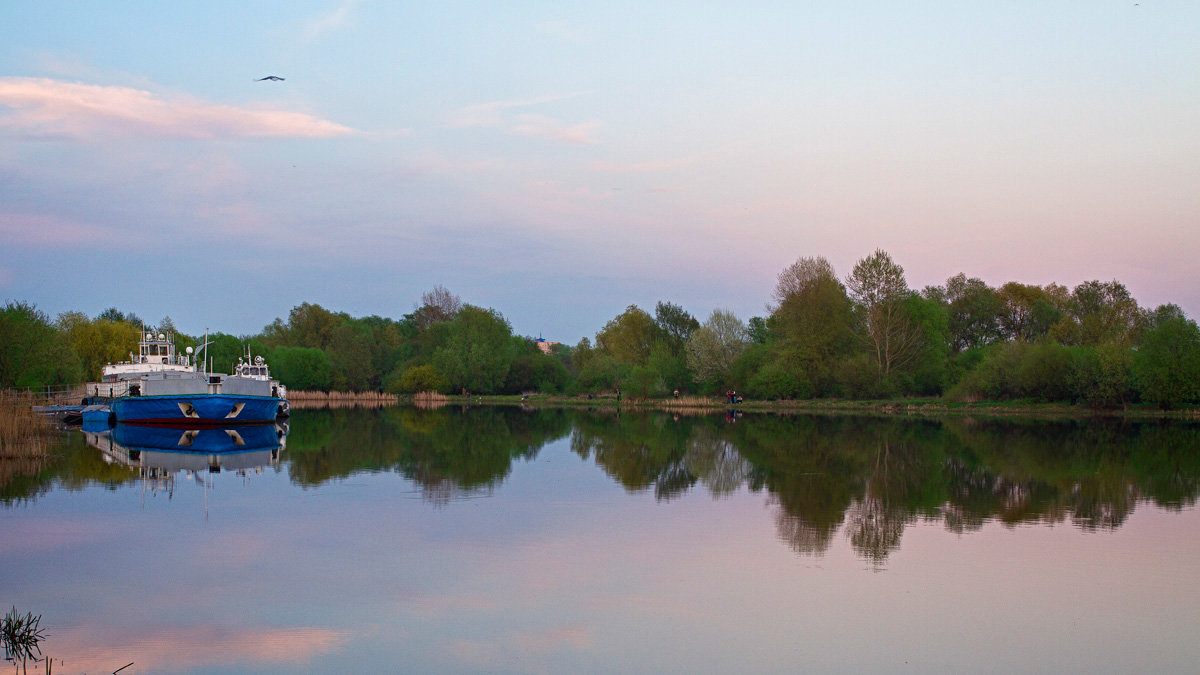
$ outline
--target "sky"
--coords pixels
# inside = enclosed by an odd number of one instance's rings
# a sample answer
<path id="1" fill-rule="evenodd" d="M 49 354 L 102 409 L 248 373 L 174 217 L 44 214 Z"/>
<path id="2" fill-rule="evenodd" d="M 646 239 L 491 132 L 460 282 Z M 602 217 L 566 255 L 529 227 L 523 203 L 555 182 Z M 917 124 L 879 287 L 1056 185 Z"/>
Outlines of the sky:
<path id="1" fill-rule="evenodd" d="M 878 247 L 903 266 L 915 290 L 963 272 L 996 286 L 1011 281 L 1072 287 L 1086 280 L 1120 280 L 1145 308 L 1171 302 L 1200 317 L 1196 264 L 1200 233 L 1200 4 L 1189 0 L 1006 2 L 413 2 L 357 1 L 91 3 L 11 0 L 0 4 L 0 300 L 31 302 L 49 315 L 116 307 L 154 323 L 167 316 L 185 333 L 253 334 L 305 301 L 354 316 L 403 317 L 435 285 L 506 316 L 516 333 L 575 344 L 634 303 L 652 313 L 658 300 L 679 304 L 702 321 L 718 307 L 745 319 L 765 314 L 777 274 L 799 257 L 825 256 L 842 277 Z"/>

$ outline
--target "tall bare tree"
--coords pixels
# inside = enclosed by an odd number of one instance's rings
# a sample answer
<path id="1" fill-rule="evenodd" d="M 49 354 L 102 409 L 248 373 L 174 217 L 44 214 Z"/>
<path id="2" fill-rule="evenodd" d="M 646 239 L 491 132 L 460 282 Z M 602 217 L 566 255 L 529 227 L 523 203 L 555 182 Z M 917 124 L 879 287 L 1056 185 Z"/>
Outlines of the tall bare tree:
<path id="1" fill-rule="evenodd" d="M 731 312 L 720 310 L 714 310 L 707 321 L 693 333 L 686 346 L 688 367 L 692 369 L 698 381 L 709 380 L 719 380 L 728 375 L 734 359 L 748 346 L 748 338 L 744 323 Z"/>
<path id="2" fill-rule="evenodd" d="M 773 313 L 790 297 L 803 292 L 813 284 L 822 279 L 837 279 L 834 270 L 826 258 L 819 257 L 801 257 L 780 272 L 777 277 L 777 283 L 772 295 L 773 303 L 766 308 Z"/>
<path id="3" fill-rule="evenodd" d="M 416 310 L 414 314 L 418 328 L 423 330 L 435 324 L 453 320 L 457 315 L 463 306 L 461 299 L 443 286 L 439 285 L 421 295 L 421 304 Z"/>
<path id="4" fill-rule="evenodd" d="M 905 281 L 903 268 L 880 248 L 871 255 L 859 260 L 845 282 L 850 295 L 861 313 L 863 334 L 875 358 L 880 376 L 885 376 L 914 360 L 922 351 L 924 335 L 920 327 L 911 321 L 905 306 L 912 294 Z"/>

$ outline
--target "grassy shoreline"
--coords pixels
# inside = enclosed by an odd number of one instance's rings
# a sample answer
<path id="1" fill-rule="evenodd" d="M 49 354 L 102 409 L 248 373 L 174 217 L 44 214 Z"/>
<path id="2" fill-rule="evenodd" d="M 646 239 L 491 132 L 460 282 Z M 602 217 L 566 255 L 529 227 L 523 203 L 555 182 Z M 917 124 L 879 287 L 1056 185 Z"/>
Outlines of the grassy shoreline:
<path id="1" fill-rule="evenodd" d="M 46 455 L 47 440 L 52 434 L 51 426 L 44 417 L 35 412 L 34 406 L 43 402 L 30 394 L 0 391 L 0 459 L 6 460 L 40 458 Z"/>
<path id="2" fill-rule="evenodd" d="M 443 405 L 515 405 L 552 408 L 610 408 L 660 410 L 671 412 L 718 412 L 735 408 L 740 411 L 787 414 L 833 414 L 901 416 L 930 418 L 959 417 L 1066 419 L 1082 419 L 1103 418 L 1126 419 L 1200 420 L 1200 409 L 1195 408 L 1166 411 L 1150 406 L 1133 406 L 1123 409 L 1095 409 L 1084 406 L 1023 400 L 1006 401 L 950 402 L 935 398 L 916 398 L 873 400 L 849 400 L 827 399 L 771 401 L 750 400 L 731 406 L 721 397 L 699 397 L 636 399 L 626 397 L 618 400 L 615 395 L 596 396 L 590 399 L 585 396 L 539 395 L 529 396 L 497 395 L 445 396 L 439 398 Z M 425 407 L 429 405 L 415 402 L 413 396 L 400 396 L 397 404 Z"/>
<path id="3" fill-rule="evenodd" d="M 34 411 L 34 405 L 43 402 L 30 394 L 0 391 L 0 486 L 6 486 L 19 476 L 34 476 L 51 460 L 51 441 L 54 431 L 46 418 Z"/>
<path id="4" fill-rule="evenodd" d="M 1200 407 L 1166 411 L 1150 406 L 1133 406 L 1122 409 L 1096 409 L 1078 405 L 1040 402 L 1031 400 L 954 402 L 932 397 L 870 400 L 819 399 L 771 401 L 750 399 L 731 407 L 722 397 L 686 396 L 642 399 L 626 397 L 619 398 L 614 394 L 568 396 L 551 394 L 519 395 L 444 395 L 427 392 L 400 396 L 370 392 L 321 392 L 296 391 L 288 393 L 292 409 L 319 408 L 412 406 L 426 409 L 452 405 L 505 405 L 552 408 L 595 408 L 655 410 L 686 414 L 716 413 L 735 408 L 739 411 L 784 414 L 864 415 L 930 418 L 957 417 L 995 418 L 1077 419 L 1107 418 L 1149 420 L 1200 420 Z M 29 457 L 44 454 L 41 441 L 51 428 L 32 409 L 34 397 L 6 392 L 0 403 L 0 455 Z"/>

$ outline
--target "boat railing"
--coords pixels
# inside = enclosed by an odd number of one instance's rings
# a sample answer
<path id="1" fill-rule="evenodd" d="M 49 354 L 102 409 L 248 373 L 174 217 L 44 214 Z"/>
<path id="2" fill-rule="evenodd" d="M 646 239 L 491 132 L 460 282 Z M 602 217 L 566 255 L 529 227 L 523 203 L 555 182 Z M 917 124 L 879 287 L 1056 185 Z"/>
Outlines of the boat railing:
<path id="1" fill-rule="evenodd" d="M 77 404 L 83 395 L 83 385 L 68 385 L 49 385 L 39 388 L 8 389 L 8 393 L 23 395 L 40 401 L 39 405 L 64 405 Z"/>
<path id="2" fill-rule="evenodd" d="M 92 383 L 87 388 L 85 395 L 91 397 L 97 397 L 110 398 L 126 396 L 129 392 L 130 386 L 140 384 L 137 380 L 120 380 L 112 382 Z"/>

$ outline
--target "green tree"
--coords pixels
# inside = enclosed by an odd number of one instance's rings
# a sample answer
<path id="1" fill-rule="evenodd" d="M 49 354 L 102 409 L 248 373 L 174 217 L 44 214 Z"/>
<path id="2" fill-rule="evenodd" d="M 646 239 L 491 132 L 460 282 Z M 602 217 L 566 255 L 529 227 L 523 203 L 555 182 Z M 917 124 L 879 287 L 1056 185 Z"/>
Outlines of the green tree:
<path id="1" fill-rule="evenodd" d="M 1066 314 L 1054 327 L 1053 336 L 1064 344 L 1097 346 L 1107 342 L 1114 342 L 1128 346 L 1133 345 L 1144 322 L 1145 315 L 1123 284 L 1115 280 L 1110 282 L 1088 281 L 1077 286 L 1073 291 L 1067 304 Z"/>
<path id="2" fill-rule="evenodd" d="M 511 329 L 504 317 L 494 310 L 465 305 L 452 320 L 446 324 L 446 340 L 435 352 L 432 364 L 446 376 L 454 390 L 464 387 L 473 392 L 488 393 L 500 391 L 504 384 L 514 357 L 511 341 Z"/>
<path id="3" fill-rule="evenodd" d="M 140 332 L 141 328 L 146 325 L 144 321 L 134 313 L 124 313 L 115 307 L 111 307 L 104 310 L 97 315 L 96 319 L 117 322 L 122 322 L 130 324 Z"/>
<path id="4" fill-rule="evenodd" d="M 102 365 L 129 360 L 130 354 L 137 351 L 141 327 L 125 321 L 117 321 L 99 318 L 94 321 L 88 319 L 86 315 L 80 312 L 66 312 L 59 315 L 57 324 L 81 362 L 85 377 L 92 379 L 100 379 Z"/>
<path id="5" fill-rule="evenodd" d="M 665 344 L 660 343 L 652 349 L 647 366 L 656 376 L 660 388 L 663 393 L 678 390 L 685 392 L 692 391 L 695 385 L 693 374 L 687 363 L 686 346 L 677 353 Z"/>
<path id="6" fill-rule="evenodd" d="M 272 375 L 289 388 L 298 390 L 329 391 L 332 381 L 332 364 L 328 355 L 320 349 L 308 347 L 282 347 L 272 351 L 270 364 Z"/>
<path id="7" fill-rule="evenodd" d="M 766 319 L 757 316 L 750 318 L 747 322 L 747 331 L 749 340 L 753 343 L 762 345 L 768 343 L 772 337 L 770 328 Z"/>
<path id="8" fill-rule="evenodd" d="M 539 392 L 559 392 L 566 386 L 570 376 L 561 360 L 555 356 L 543 352 L 532 338 L 521 336 L 513 336 L 511 340 L 514 357 L 505 382 L 504 390 L 510 393 Z"/>
<path id="9" fill-rule="evenodd" d="M 1146 314 L 1145 324 L 1145 328 L 1150 329 L 1156 328 L 1160 326 L 1168 320 L 1177 319 L 1187 320 L 1182 308 L 1174 304 L 1165 304 L 1157 307 Z"/>
<path id="10" fill-rule="evenodd" d="M 576 377 L 576 390 L 583 392 L 596 392 L 619 388 L 631 372 L 632 366 L 619 362 L 609 354 L 593 350 L 592 355 L 583 362 Z"/>
<path id="11" fill-rule="evenodd" d="M 372 358 L 373 344 L 369 328 L 360 321 L 347 320 L 334 329 L 327 352 L 333 364 L 335 389 L 357 391 L 377 390 L 380 386 L 382 377 L 380 372 L 373 369 Z"/>
<path id="12" fill-rule="evenodd" d="M 344 317 L 333 313 L 319 305 L 303 303 L 290 311 L 287 327 L 287 345 L 292 346 L 314 347 L 320 349 L 327 349 L 333 342 L 335 329 L 343 322 Z"/>
<path id="13" fill-rule="evenodd" d="M 1008 282 L 997 291 L 1001 304 L 999 318 L 1001 337 L 1005 339 L 1032 342 L 1046 335 L 1061 318 L 1067 299 L 1066 289 L 1053 284 L 1045 288 L 1034 285 L 1027 285 L 1016 282 Z"/>
<path id="14" fill-rule="evenodd" d="M 1094 352 L 1096 356 L 1095 367 L 1091 372 L 1091 381 L 1082 389 L 1084 402 L 1096 407 L 1127 407 L 1133 400 L 1136 395 L 1132 369 L 1132 361 L 1133 353 L 1129 347 L 1117 340 L 1111 340 L 1095 347 Z"/>
<path id="15" fill-rule="evenodd" d="M 212 372 L 221 373 L 231 373 L 237 361 L 245 356 L 245 341 L 236 336 L 220 333 L 208 335 L 208 347 L 198 354 L 198 358 L 203 359 L 205 363 L 201 364 L 202 369 L 211 367 Z"/>
<path id="16" fill-rule="evenodd" d="M 77 384 L 82 377 L 82 368 L 78 358 L 62 335 L 50 322 L 47 316 L 33 305 L 20 302 L 8 302 L 0 311 L 0 387 L 40 389 L 49 386 Z"/>
<path id="17" fill-rule="evenodd" d="M 400 376 L 393 389 L 394 393 L 414 393 L 426 391 L 445 392 L 449 389 L 449 384 L 447 379 L 431 365 L 421 365 L 409 368 Z"/>
<path id="18" fill-rule="evenodd" d="M 948 279 L 941 298 L 947 307 L 948 341 L 950 351 L 954 353 L 991 344 L 1001 338 L 1000 317 L 1004 307 L 1000 294 L 979 278 L 967 278 L 965 274 L 961 273 Z"/>
<path id="19" fill-rule="evenodd" d="M 854 318 L 852 304 L 843 285 L 834 275 L 831 267 L 827 264 L 814 266 L 817 271 L 807 276 L 803 284 L 792 284 L 787 295 L 782 297 L 770 321 L 776 338 L 770 345 L 772 352 L 770 380 L 774 384 L 769 388 L 778 395 L 801 397 L 829 395 L 834 389 L 833 365 L 854 349 Z M 795 385 L 789 392 L 780 387 L 788 384 Z"/>
<path id="20" fill-rule="evenodd" d="M 1166 410 L 1187 403 L 1200 402 L 1200 329 L 1195 321 L 1187 319 L 1181 315 L 1160 320 L 1158 324 L 1145 331 L 1138 349 L 1133 358 L 1133 376 L 1141 396 Z"/>
<path id="21" fill-rule="evenodd" d="M 596 336 L 596 349 L 613 357 L 617 362 L 636 366 L 646 364 L 653 348 L 661 336 L 661 332 L 653 317 L 635 305 L 630 305 L 624 312 L 608 322 Z"/>
<path id="22" fill-rule="evenodd" d="M 896 385 L 901 393 L 921 395 L 940 395 L 945 385 L 948 362 L 948 310 L 943 304 L 922 297 L 914 293 L 910 295 L 903 308 L 909 322 L 918 332 L 920 339 L 914 358 L 905 366 Z"/>
<path id="23" fill-rule="evenodd" d="M 370 350 L 371 388 L 376 388 L 382 385 L 384 376 L 394 371 L 400 363 L 413 355 L 416 347 L 406 336 L 406 327 L 403 323 L 377 316 L 371 316 L 356 322 L 367 335 Z"/>
<path id="24" fill-rule="evenodd" d="M 660 302 L 656 303 L 655 314 L 655 323 L 668 348 L 675 354 L 682 354 L 685 344 L 700 324 L 694 317 L 680 306 L 667 302 Z"/>

